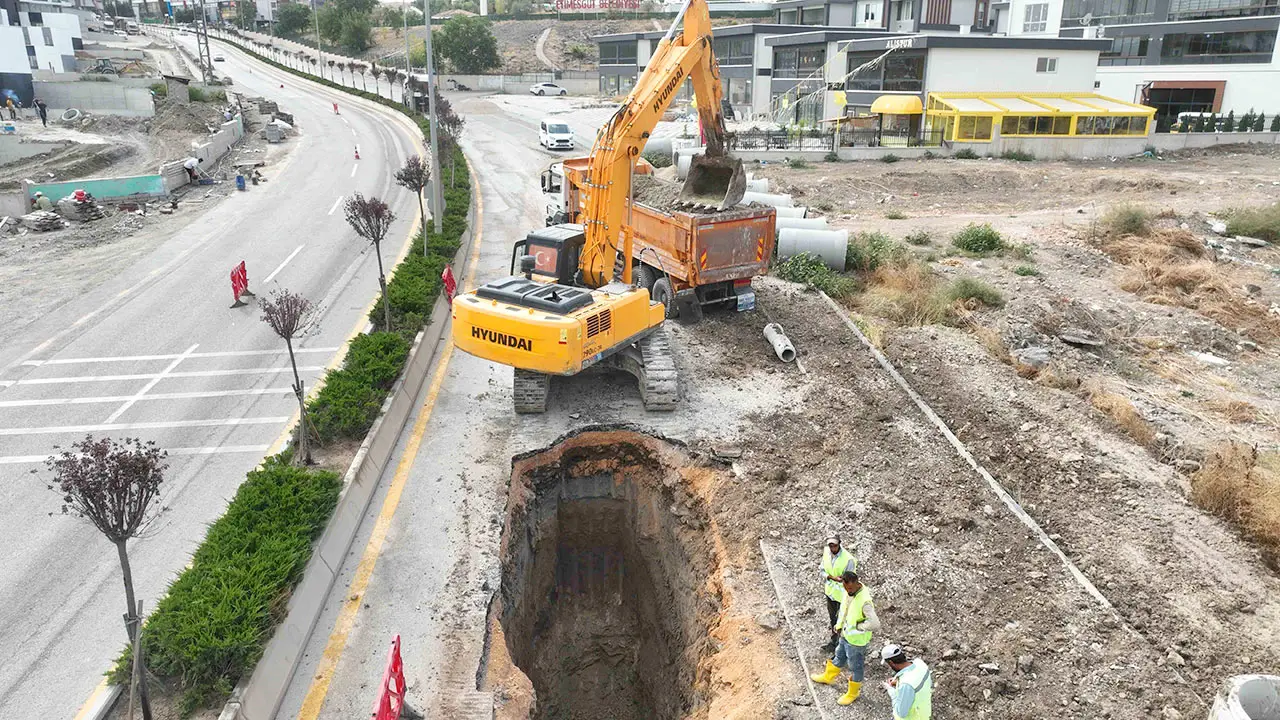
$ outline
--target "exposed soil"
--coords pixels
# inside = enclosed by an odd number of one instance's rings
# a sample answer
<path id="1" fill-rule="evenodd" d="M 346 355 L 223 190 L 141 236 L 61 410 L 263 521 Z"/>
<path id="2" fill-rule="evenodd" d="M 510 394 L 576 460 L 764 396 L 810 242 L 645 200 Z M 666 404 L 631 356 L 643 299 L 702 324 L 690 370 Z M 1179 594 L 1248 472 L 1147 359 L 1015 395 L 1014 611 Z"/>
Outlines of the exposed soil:
<path id="1" fill-rule="evenodd" d="M 688 480 L 698 472 L 711 472 L 677 447 L 645 434 L 616 429 L 583 431 L 547 450 L 515 460 L 502 551 L 503 573 L 500 618 L 510 657 L 531 679 L 537 700 L 533 718 L 672 719 L 685 717 L 704 704 L 708 686 L 697 670 L 708 649 L 707 632 L 722 599 L 714 578 L 717 564 L 706 534 L 705 509 Z"/>

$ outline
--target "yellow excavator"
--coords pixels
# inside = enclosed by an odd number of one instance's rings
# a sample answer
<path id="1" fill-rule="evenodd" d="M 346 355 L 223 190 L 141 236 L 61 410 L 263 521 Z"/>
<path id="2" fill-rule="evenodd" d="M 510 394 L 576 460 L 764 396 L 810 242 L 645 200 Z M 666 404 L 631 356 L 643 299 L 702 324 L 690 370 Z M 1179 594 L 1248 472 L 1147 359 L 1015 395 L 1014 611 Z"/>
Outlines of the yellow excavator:
<path id="1" fill-rule="evenodd" d="M 706 0 L 687 0 L 628 97 L 595 138 L 580 199 L 579 224 L 555 225 L 534 231 L 513 247 L 511 275 L 454 298 L 452 338 L 459 350 L 514 368 L 514 404 L 516 413 L 545 412 L 552 375 L 569 376 L 605 362 L 637 376 L 646 410 L 673 410 L 679 397 L 675 363 L 662 327 L 666 313 L 663 305 L 652 301 L 647 289 L 633 282 L 633 234 L 629 214 L 633 175 L 647 140 L 687 79 L 691 80 L 707 145 L 703 155 L 694 157 L 678 203 L 692 209 L 723 210 L 740 204 L 747 180 L 740 161 L 726 156 L 721 82 L 712 47 L 712 28 Z"/>

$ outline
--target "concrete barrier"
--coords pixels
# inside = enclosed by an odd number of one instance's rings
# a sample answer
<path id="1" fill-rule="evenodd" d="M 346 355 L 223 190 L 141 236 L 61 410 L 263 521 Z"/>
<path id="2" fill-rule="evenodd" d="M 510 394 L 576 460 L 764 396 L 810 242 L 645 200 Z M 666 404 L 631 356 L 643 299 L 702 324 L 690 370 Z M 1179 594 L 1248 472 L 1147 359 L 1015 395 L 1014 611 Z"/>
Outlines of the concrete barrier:
<path id="1" fill-rule="evenodd" d="M 234 144 L 242 138 L 244 134 L 243 116 L 237 115 L 230 121 L 223 123 L 219 131 L 207 138 L 205 142 L 194 146 L 192 155 L 203 160 L 206 166 L 211 165 L 226 154 Z"/>
<path id="2" fill-rule="evenodd" d="M 154 104 L 150 89 L 117 82 L 47 82 L 37 81 L 33 83 L 35 94 L 46 102 L 51 118 L 57 118 L 65 109 L 74 108 L 93 113 L 138 117 L 154 117 Z"/>
<path id="3" fill-rule="evenodd" d="M 20 190 L 16 191 L 0 192 L 0 217 L 14 217 L 29 213 L 29 201 L 25 192 Z"/>
<path id="4" fill-rule="evenodd" d="M 28 140 L 19 135 L 0 135 L 0 165 L 23 159 L 69 146 L 72 143 L 59 141 L 51 142 Z"/>
<path id="5" fill-rule="evenodd" d="M 24 183 L 27 198 L 33 197 L 35 192 L 42 192 L 53 202 L 72 194 L 78 189 L 83 189 L 99 200 L 148 199 L 163 197 L 168 193 L 161 175 L 156 174 L 111 178 L 89 179 L 47 183 Z"/>

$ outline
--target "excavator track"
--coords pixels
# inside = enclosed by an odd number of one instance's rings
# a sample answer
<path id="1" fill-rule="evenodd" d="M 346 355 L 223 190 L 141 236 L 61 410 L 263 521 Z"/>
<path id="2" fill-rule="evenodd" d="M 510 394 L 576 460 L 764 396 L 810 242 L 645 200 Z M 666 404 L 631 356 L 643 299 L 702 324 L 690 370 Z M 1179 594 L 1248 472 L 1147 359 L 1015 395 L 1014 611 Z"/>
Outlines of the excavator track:
<path id="1" fill-rule="evenodd" d="M 637 347 L 641 357 L 638 379 L 642 401 L 647 411 L 670 411 L 674 410 L 679 398 L 677 370 L 666 332 L 660 328 L 637 343 Z"/>
<path id="2" fill-rule="evenodd" d="M 551 379 L 549 375 L 515 368 L 513 382 L 513 403 L 515 412 L 521 414 L 542 413 L 546 411 Z"/>

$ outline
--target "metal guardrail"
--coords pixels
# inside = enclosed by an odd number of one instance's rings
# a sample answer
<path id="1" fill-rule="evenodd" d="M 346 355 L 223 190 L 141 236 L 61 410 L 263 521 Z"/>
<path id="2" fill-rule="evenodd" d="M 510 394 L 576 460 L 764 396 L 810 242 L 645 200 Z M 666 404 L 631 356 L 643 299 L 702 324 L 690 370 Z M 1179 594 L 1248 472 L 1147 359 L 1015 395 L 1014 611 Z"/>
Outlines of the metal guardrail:
<path id="1" fill-rule="evenodd" d="M 817 129 L 805 130 L 746 130 L 731 134 L 727 143 L 729 151 L 754 150 L 829 151 L 833 149 L 833 138 L 831 132 Z"/>

